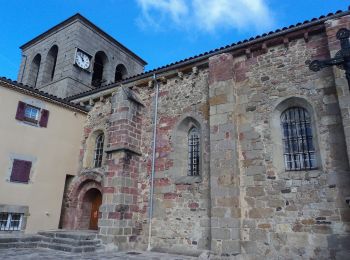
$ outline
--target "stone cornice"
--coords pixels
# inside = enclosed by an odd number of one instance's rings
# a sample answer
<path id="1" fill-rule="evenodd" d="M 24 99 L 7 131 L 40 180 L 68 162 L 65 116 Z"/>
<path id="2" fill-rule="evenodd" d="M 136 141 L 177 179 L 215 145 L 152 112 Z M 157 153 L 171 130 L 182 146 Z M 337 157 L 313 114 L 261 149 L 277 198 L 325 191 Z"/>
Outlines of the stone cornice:
<path id="1" fill-rule="evenodd" d="M 140 156 L 143 154 L 141 152 L 137 150 L 127 146 L 122 146 L 116 145 L 118 146 L 112 146 L 108 147 L 105 151 L 107 153 L 113 153 L 123 151 L 128 153 L 132 153 Z"/>

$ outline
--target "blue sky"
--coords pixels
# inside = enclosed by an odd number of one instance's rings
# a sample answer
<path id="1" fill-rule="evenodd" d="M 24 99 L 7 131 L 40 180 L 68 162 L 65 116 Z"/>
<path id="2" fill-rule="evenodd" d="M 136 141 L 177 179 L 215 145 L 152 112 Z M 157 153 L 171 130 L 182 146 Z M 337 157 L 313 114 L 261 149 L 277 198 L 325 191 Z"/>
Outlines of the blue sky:
<path id="1" fill-rule="evenodd" d="M 346 0 L 55 0 L 0 0 L 2 11 L 0 18 L 0 75 L 16 80 L 20 61 L 20 46 L 48 29 L 78 12 L 90 20 L 148 62 L 146 70 L 152 69 L 182 59 L 272 30 L 293 24 L 338 10 L 347 10 L 350 1 Z"/>

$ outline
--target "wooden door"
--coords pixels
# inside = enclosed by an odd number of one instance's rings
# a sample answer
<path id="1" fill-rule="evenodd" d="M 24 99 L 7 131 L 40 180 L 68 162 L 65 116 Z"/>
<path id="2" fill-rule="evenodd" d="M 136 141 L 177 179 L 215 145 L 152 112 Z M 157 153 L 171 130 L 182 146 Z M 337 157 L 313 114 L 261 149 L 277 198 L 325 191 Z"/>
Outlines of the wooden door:
<path id="1" fill-rule="evenodd" d="M 100 205 L 101 207 L 102 201 L 102 195 L 99 193 L 97 193 L 95 197 L 92 200 L 91 210 L 90 221 L 89 229 L 96 230 L 98 229 L 98 225 L 99 209 Z"/>

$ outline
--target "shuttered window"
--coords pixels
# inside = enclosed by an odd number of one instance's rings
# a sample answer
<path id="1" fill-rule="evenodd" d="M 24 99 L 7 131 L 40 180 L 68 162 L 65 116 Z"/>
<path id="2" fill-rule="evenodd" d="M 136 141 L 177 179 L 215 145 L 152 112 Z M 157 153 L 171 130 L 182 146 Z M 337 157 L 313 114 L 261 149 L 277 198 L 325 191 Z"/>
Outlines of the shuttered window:
<path id="1" fill-rule="evenodd" d="M 38 125 L 41 127 L 47 127 L 48 124 L 49 112 L 48 110 L 43 109 L 27 104 L 19 100 L 17 108 L 16 116 L 15 118 L 20 121 L 28 122 L 32 124 Z"/>
<path id="2" fill-rule="evenodd" d="M 26 104 L 24 102 L 20 101 L 19 100 L 16 114 L 16 117 L 14 117 L 18 120 L 23 121 L 25 117 L 25 112 Z"/>
<path id="3" fill-rule="evenodd" d="M 11 173 L 10 181 L 13 182 L 28 183 L 29 181 L 31 168 L 32 166 L 32 162 L 23 160 L 14 159 Z"/>
<path id="4" fill-rule="evenodd" d="M 41 117 L 39 122 L 39 126 L 42 127 L 47 127 L 49 115 L 49 111 L 44 109 L 42 109 L 41 113 Z"/>

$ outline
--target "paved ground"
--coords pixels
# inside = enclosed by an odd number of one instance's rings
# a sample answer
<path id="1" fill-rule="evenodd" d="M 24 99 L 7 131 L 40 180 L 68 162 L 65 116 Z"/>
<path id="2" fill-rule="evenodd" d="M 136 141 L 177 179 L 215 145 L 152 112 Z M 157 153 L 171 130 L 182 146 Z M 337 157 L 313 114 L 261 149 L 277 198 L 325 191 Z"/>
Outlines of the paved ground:
<path id="1" fill-rule="evenodd" d="M 161 253 L 151 252 L 142 252 L 134 251 L 139 254 L 131 254 L 127 252 L 114 252 L 112 251 L 108 252 L 90 253 L 78 254 L 46 249 L 37 248 L 33 249 L 23 249 L 14 248 L 10 249 L 0 249 L 0 259 L 13 260 L 53 260 L 57 259 L 64 260 L 69 259 L 80 260 L 78 259 L 87 260 L 103 260 L 112 259 L 135 260 L 147 259 L 154 260 L 188 260 L 197 259 L 197 258 L 185 256 L 173 255 Z"/>

